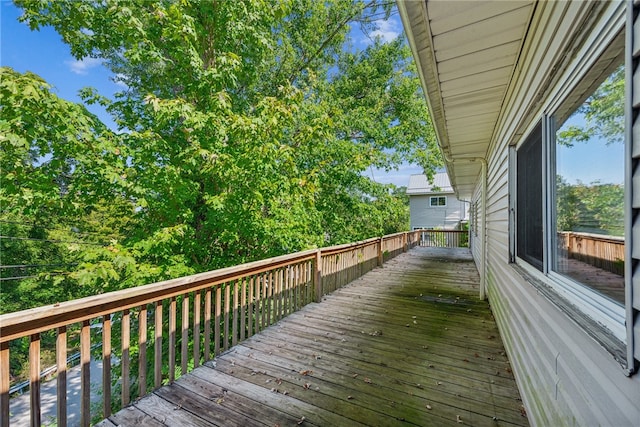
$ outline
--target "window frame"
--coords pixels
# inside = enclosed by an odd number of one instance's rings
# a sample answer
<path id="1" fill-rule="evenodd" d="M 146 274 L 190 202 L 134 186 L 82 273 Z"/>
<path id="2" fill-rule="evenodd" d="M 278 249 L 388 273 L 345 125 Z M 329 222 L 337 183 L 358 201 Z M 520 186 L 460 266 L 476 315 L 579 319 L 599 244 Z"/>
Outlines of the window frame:
<path id="1" fill-rule="evenodd" d="M 434 208 L 448 207 L 447 206 L 447 196 L 430 196 L 429 199 L 429 207 Z M 439 204 L 440 199 L 444 200 L 444 204 Z M 436 200 L 436 204 L 432 203 L 434 199 Z"/>
<path id="2" fill-rule="evenodd" d="M 555 143 L 555 135 L 556 127 L 554 115 L 562 103 L 572 92 L 576 85 L 571 85 L 556 101 L 551 108 L 543 112 L 539 120 L 534 121 L 517 143 L 511 147 L 509 162 L 510 220 L 510 262 L 515 263 L 529 275 L 551 290 L 555 294 L 582 313 L 605 327 L 610 334 L 622 343 L 627 343 L 626 314 L 625 304 L 620 305 L 602 294 L 575 280 L 554 271 L 553 264 L 557 256 L 552 233 L 556 226 L 555 210 L 555 176 L 556 172 Z M 518 249 L 518 159 L 518 152 L 536 131 L 542 125 L 542 151 L 540 160 L 542 164 L 542 227 L 543 231 L 542 252 L 542 269 L 537 268 L 527 260 L 519 256 Z M 630 238 L 627 234 L 626 239 Z"/>

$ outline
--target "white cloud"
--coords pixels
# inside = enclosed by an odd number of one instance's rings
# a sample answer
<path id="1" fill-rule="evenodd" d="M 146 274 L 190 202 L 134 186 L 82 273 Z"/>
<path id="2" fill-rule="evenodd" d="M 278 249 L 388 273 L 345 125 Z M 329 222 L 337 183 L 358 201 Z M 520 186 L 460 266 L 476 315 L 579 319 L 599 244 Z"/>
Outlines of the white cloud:
<path id="1" fill-rule="evenodd" d="M 125 82 L 125 78 L 124 74 L 116 74 L 112 79 L 113 82 L 118 86 L 123 88 L 128 89 L 128 85 Z"/>
<path id="2" fill-rule="evenodd" d="M 393 40 L 400 35 L 401 30 L 399 29 L 399 25 L 396 19 L 382 20 L 383 19 L 375 21 L 376 27 L 378 28 L 370 33 L 370 37 L 373 39 L 380 37 L 384 43 L 389 42 Z"/>
<path id="3" fill-rule="evenodd" d="M 98 58 L 84 58 L 86 59 L 79 60 L 65 61 L 65 64 L 69 66 L 70 71 L 76 74 L 80 75 L 84 75 L 88 74 L 88 70 L 92 68 L 96 67 L 102 64 L 102 60 Z"/>

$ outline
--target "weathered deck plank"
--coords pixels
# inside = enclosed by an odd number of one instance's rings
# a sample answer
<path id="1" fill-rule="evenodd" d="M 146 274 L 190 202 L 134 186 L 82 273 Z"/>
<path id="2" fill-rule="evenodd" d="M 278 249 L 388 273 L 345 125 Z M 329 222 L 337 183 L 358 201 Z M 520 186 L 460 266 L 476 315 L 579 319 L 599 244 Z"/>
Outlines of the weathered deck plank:
<path id="1" fill-rule="evenodd" d="M 170 385 L 158 390 L 111 417 L 110 421 L 117 425 L 134 425 L 141 420 L 153 419 L 157 425 L 235 425 L 252 426 L 273 425 L 359 426 L 432 425 L 527 426 L 516 385 L 488 304 L 477 299 L 479 279 L 474 264 L 464 250 L 417 248 L 390 261 L 347 286 L 325 297 L 324 302 L 308 306 L 243 342 Z"/>

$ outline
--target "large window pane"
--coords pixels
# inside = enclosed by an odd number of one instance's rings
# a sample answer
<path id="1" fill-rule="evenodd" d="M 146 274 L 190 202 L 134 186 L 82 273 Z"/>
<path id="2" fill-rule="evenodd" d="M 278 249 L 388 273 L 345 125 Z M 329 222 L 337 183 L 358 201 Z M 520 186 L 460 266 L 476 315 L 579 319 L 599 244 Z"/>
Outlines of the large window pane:
<path id="1" fill-rule="evenodd" d="M 623 305 L 624 299 L 624 150 L 623 138 L 624 118 L 624 70 L 620 65 L 612 74 L 605 74 L 605 78 L 596 89 L 587 93 L 586 100 L 577 105 L 561 109 L 570 113 L 556 115 L 555 152 L 555 228 L 556 254 L 552 264 L 555 271 L 597 291 Z"/>

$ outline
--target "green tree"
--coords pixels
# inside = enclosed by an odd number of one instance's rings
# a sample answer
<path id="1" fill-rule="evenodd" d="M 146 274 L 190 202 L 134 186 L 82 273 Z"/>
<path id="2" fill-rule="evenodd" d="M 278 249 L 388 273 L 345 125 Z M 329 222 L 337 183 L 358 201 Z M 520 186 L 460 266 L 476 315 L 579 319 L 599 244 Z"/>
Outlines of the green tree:
<path id="1" fill-rule="evenodd" d="M 89 90 L 83 92 L 85 102 L 101 102 L 113 116 L 121 132 L 104 151 L 117 161 L 95 176 L 96 182 L 131 205 L 133 225 L 124 240 L 110 250 L 88 251 L 79 278 L 103 289 L 132 285 L 137 280 L 156 280 L 322 245 L 363 238 L 406 227 L 405 213 L 384 187 L 363 176 L 370 166 L 391 169 L 408 160 L 421 164 L 429 174 L 440 163 L 418 78 L 408 47 L 401 39 L 387 44 L 377 39 L 363 52 L 350 47 L 348 35 L 352 25 L 374 26 L 376 20 L 391 14 L 391 5 L 383 2 L 337 1 L 157 2 L 142 1 L 114 2 L 39 1 L 19 0 L 24 19 L 34 29 L 51 24 L 62 35 L 76 58 L 99 57 L 127 87 L 110 101 Z M 132 262 L 142 266 L 141 273 L 131 273 Z"/>
<path id="2" fill-rule="evenodd" d="M 576 142 L 587 142 L 593 138 L 600 138 L 608 142 L 607 144 L 624 142 L 624 103 L 625 69 L 623 65 L 615 70 L 573 114 L 578 114 L 584 117 L 585 125 L 572 125 L 558 133 L 557 138 L 559 144 L 571 147 Z"/>

